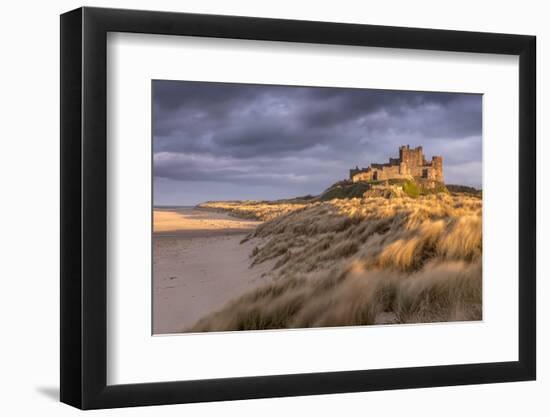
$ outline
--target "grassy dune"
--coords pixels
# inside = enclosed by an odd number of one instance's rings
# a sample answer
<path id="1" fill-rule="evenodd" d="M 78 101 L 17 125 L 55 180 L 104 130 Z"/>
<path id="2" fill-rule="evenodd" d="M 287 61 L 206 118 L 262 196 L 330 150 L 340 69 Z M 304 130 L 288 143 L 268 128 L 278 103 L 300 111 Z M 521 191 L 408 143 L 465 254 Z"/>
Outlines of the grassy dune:
<path id="1" fill-rule="evenodd" d="M 436 194 L 417 198 L 358 198 L 296 204 L 274 208 L 262 203 L 236 203 L 229 209 L 265 220 L 247 239 L 257 243 L 250 257 L 252 266 L 274 259 L 274 282 L 247 293 L 225 305 L 221 310 L 203 318 L 186 331 L 218 331 L 287 328 L 474 320 L 481 320 L 482 288 L 482 199 L 469 195 Z"/>
<path id="2" fill-rule="evenodd" d="M 304 208 L 309 203 L 302 203 L 298 202 L 294 203 L 278 202 L 252 201 L 212 201 L 199 204 L 196 208 L 228 213 L 239 218 L 268 221 L 276 218 L 296 210 Z"/>

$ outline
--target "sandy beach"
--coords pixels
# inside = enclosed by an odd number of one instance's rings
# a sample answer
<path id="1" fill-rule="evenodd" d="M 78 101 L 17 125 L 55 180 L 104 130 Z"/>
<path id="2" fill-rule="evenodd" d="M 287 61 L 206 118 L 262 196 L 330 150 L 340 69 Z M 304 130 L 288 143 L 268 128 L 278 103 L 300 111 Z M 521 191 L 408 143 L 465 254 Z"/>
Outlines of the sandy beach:
<path id="1" fill-rule="evenodd" d="M 237 218 L 221 212 L 211 211 L 202 209 L 188 208 L 161 209 L 155 208 L 153 215 L 154 235 L 192 237 L 218 236 L 236 234 L 247 234 L 263 222 Z"/>
<path id="2" fill-rule="evenodd" d="M 241 240 L 262 222 L 246 220 L 231 217 L 226 214 L 190 208 L 154 209 L 153 259 L 153 334 L 181 333 L 201 318 L 223 307 L 226 302 L 253 288 L 267 282 L 270 278 L 261 276 L 270 269 L 270 262 L 250 268 L 250 254 L 257 243 L 251 241 L 241 244 Z"/>

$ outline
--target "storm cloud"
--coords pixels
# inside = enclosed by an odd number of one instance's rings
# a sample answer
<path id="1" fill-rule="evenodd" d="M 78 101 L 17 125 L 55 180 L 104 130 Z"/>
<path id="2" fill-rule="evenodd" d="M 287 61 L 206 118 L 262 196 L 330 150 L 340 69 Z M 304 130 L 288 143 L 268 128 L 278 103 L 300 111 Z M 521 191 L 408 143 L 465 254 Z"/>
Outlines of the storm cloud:
<path id="1" fill-rule="evenodd" d="M 387 160 L 396 156 L 400 145 L 423 146 L 427 158 L 441 154 L 444 159 L 444 172 L 447 182 L 481 187 L 482 109 L 482 95 L 473 94 L 261 85 L 155 80 L 153 84 L 153 143 L 155 204 L 193 204 L 206 200 L 234 198 L 271 199 L 318 193 L 336 181 L 347 177 L 349 168 Z"/>

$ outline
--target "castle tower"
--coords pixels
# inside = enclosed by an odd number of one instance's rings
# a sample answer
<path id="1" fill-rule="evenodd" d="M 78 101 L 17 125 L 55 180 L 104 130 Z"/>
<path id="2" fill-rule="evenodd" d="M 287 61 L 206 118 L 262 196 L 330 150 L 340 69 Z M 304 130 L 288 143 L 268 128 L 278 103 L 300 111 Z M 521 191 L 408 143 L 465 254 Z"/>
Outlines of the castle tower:
<path id="1" fill-rule="evenodd" d="M 399 147 L 399 154 L 401 162 L 405 163 L 411 168 L 423 166 L 425 159 L 423 154 L 423 150 L 422 146 L 412 149 L 410 149 L 409 145 Z"/>
<path id="2" fill-rule="evenodd" d="M 404 160 L 404 155 L 409 149 L 409 145 L 399 146 L 399 159 L 402 163 Z"/>
<path id="3" fill-rule="evenodd" d="M 443 158 L 440 156 L 433 156 L 432 159 L 432 167 L 434 171 L 435 180 L 440 182 L 444 182 L 443 171 Z"/>

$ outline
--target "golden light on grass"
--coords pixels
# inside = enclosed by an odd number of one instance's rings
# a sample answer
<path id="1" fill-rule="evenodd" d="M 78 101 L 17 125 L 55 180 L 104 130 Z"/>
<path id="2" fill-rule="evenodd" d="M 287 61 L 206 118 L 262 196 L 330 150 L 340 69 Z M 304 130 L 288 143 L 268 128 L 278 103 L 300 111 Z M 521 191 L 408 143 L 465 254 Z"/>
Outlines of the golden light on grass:
<path id="1" fill-rule="evenodd" d="M 272 272 L 275 281 L 251 291 L 228 303 L 220 310 L 202 319 L 187 331 L 215 331 L 361 325 L 383 323 L 411 323 L 481 319 L 482 287 L 482 200 L 474 196 L 438 194 L 414 198 L 358 198 L 316 202 L 285 209 L 283 214 L 274 215 L 275 210 L 258 203 L 219 203 L 217 208 L 244 212 L 248 216 L 264 217 L 271 220 L 261 224 L 246 240 L 258 243 L 251 255 L 251 266 L 276 259 Z"/>

